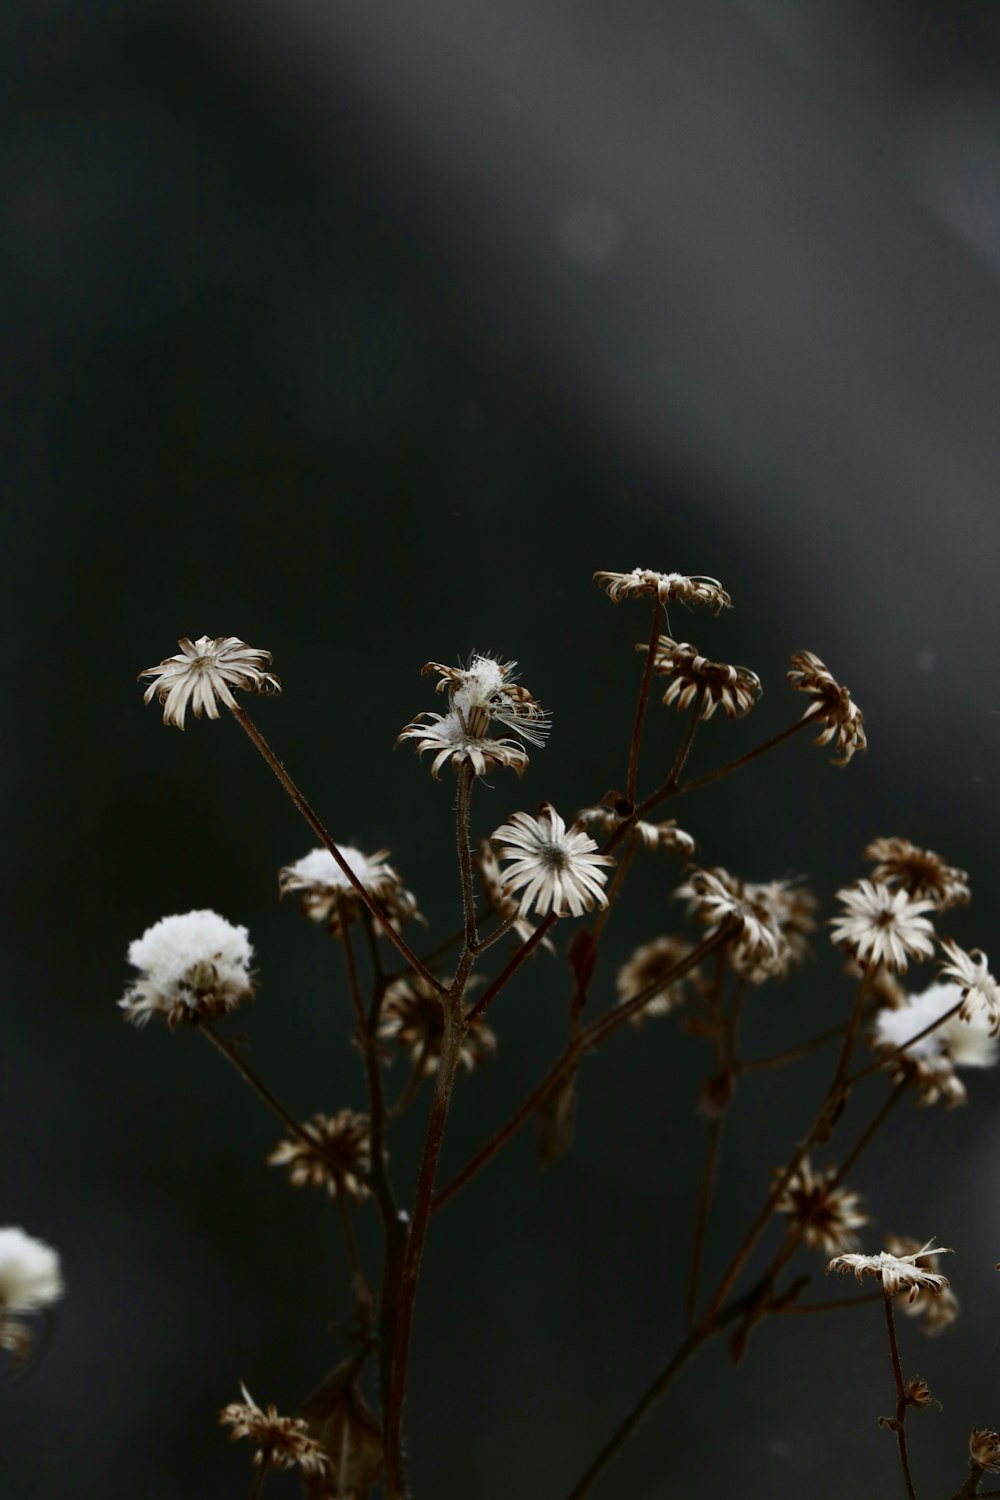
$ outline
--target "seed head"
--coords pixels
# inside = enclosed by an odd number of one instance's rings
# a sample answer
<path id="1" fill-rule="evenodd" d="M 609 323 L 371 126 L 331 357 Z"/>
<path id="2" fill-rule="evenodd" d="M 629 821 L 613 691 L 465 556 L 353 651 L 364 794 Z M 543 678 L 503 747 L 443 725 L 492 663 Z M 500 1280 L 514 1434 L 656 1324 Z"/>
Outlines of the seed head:
<path id="1" fill-rule="evenodd" d="M 274 1405 L 262 1410 L 255 1402 L 241 1381 L 243 1401 L 229 1404 L 220 1413 L 219 1424 L 232 1426 L 231 1439 L 236 1440 L 248 1437 L 259 1446 L 253 1462 L 278 1470 L 287 1469 L 297 1464 L 305 1475 L 321 1475 L 328 1469 L 329 1461 L 320 1444 L 310 1434 L 305 1419 L 279 1416 Z"/>
<path id="2" fill-rule="evenodd" d="M 282 867 L 279 873 L 279 892 L 300 891 L 302 912 L 316 922 L 326 922 L 331 935 L 341 936 L 341 912 L 346 922 L 353 922 L 364 908 L 361 896 L 326 847 L 314 849 L 292 864 Z M 369 856 L 348 846 L 339 846 L 341 855 L 366 889 L 379 902 L 395 928 L 414 917 L 420 920 L 415 896 L 403 886 L 400 876 L 386 861 L 390 851 L 384 848 Z"/>
<path id="3" fill-rule="evenodd" d="M 697 968 L 678 979 L 670 977 L 678 964 L 691 952 L 690 946 L 681 939 L 670 936 L 661 936 L 636 949 L 617 975 L 616 986 L 619 1005 L 624 1005 L 655 985 L 645 1004 L 630 1016 L 630 1023 L 639 1029 L 647 1018 L 665 1015 L 683 1003 L 689 988 L 697 982 Z"/>
<path id="4" fill-rule="evenodd" d="M 919 1263 L 931 1250 L 936 1255 L 953 1252 L 941 1247 L 933 1247 L 933 1241 L 929 1241 L 914 1253 L 896 1256 L 883 1251 L 875 1255 L 841 1254 L 833 1258 L 826 1268 L 827 1272 L 835 1270 L 842 1275 L 851 1271 L 860 1282 L 866 1274 L 879 1279 L 887 1295 L 894 1296 L 903 1288 L 908 1288 L 911 1303 L 923 1288 L 935 1296 L 949 1286 L 947 1278 L 940 1274 L 923 1268 Z"/>
<path id="5" fill-rule="evenodd" d="M 921 849 L 904 838 L 887 837 L 873 840 L 865 850 L 864 858 L 876 863 L 870 878 L 884 884 L 902 889 L 914 900 L 930 900 L 937 911 L 945 911 L 959 904 L 967 904 L 970 899 L 967 872 L 947 865 L 934 851 Z"/>
<path id="6" fill-rule="evenodd" d="M 253 953 L 245 926 L 234 926 L 212 910 L 199 910 L 160 919 L 128 947 L 128 961 L 142 973 L 118 1003 L 129 1021 L 142 1026 L 155 1014 L 162 1015 L 172 1031 L 181 1021 L 195 1021 L 226 1013 L 254 993 L 249 968 Z"/>
<path id="7" fill-rule="evenodd" d="M 859 1242 L 853 1230 L 869 1222 L 868 1215 L 861 1211 L 859 1194 L 835 1185 L 837 1170 L 832 1165 L 818 1172 L 813 1172 L 807 1155 L 787 1182 L 775 1206 L 775 1211 L 788 1215 L 790 1230 L 801 1230 L 802 1241 L 807 1245 L 831 1255 L 856 1250 Z M 778 1169 L 776 1176 L 783 1176 L 783 1169 Z"/>
<path id="8" fill-rule="evenodd" d="M 660 573 L 652 570 L 637 568 L 628 573 L 596 571 L 593 577 L 604 586 L 609 597 L 615 604 L 625 598 L 655 595 L 662 605 L 675 598 L 680 602 L 708 605 L 717 616 L 725 608 L 731 607 L 732 599 L 717 580 L 699 575 L 685 575 L 677 573 Z"/>
<path id="9" fill-rule="evenodd" d="M 863 714 L 851 699 L 848 689 L 839 685 L 820 659 L 813 652 L 803 651 L 793 654 L 788 679 L 793 688 L 808 694 L 812 701 L 803 716 L 804 720 L 813 720 L 824 726 L 814 743 L 821 746 L 836 738 L 836 749 L 840 754 L 833 759 L 835 764 L 846 766 L 856 751 L 867 749 Z"/>
<path id="10" fill-rule="evenodd" d="M 378 1033 L 380 1042 L 387 1046 L 408 1050 L 415 1070 L 421 1076 L 431 1076 L 439 1068 L 444 1032 L 444 1011 L 439 992 L 421 975 L 409 975 L 394 981 L 387 987 L 381 1009 Z M 480 1015 L 470 1025 L 464 1036 L 459 1059 L 462 1066 L 469 1072 L 483 1063 L 496 1051 L 496 1035 Z"/>
<path id="11" fill-rule="evenodd" d="M 709 720 L 720 705 L 730 719 L 747 714 L 762 692 L 759 676 L 745 667 L 712 662 L 701 656 L 693 645 L 676 642 L 666 636 L 660 636 L 654 659 L 654 672 L 668 681 L 663 703 L 668 706 L 674 703 L 679 711 L 684 711 L 700 696 L 699 719 Z M 641 642 L 635 649 L 646 652 L 648 646 Z"/>
<path id="12" fill-rule="evenodd" d="M 317 1112 L 311 1121 L 303 1122 L 302 1129 L 316 1144 L 312 1150 L 297 1136 L 280 1141 L 267 1158 L 268 1165 L 287 1167 L 292 1185 L 325 1188 L 331 1198 L 343 1195 L 360 1202 L 370 1194 L 366 1181 L 371 1168 L 370 1125 L 368 1116 L 345 1108 L 332 1117 Z"/>

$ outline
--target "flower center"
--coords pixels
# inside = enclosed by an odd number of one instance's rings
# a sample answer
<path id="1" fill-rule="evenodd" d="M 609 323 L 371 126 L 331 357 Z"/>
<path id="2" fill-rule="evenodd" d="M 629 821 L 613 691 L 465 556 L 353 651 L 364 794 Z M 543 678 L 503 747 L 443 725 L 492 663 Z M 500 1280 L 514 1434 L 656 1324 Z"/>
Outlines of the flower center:
<path id="1" fill-rule="evenodd" d="M 551 870 L 561 870 L 567 868 L 569 864 L 569 858 L 567 852 L 560 844 L 549 842 L 540 844 L 538 848 L 538 857 L 541 863 Z"/>

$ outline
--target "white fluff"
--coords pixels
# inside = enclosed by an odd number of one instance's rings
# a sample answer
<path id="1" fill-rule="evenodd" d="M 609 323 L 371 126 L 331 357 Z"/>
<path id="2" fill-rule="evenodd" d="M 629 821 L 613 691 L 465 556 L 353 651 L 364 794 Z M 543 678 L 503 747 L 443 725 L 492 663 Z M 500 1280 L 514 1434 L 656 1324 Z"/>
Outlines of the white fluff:
<path id="1" fill-rule="evenodd" d="M 64 1290 L 58 1253 L 46 1244 L 28 1235 L 19 1227 L 0 1228 L 0 1312 L 32 1312 L 49 1306 L 61 1296 Z"/>

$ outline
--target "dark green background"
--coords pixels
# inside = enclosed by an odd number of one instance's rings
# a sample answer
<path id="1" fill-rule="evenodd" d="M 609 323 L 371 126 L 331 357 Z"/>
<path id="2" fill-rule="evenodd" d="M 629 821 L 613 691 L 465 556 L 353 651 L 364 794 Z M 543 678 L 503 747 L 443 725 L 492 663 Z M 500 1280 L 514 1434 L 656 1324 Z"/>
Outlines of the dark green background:
<path id="1" fill-rule="evenodd" d="M 996 949 L 997 551 L 1000 202 L 996 8 L 988 4 L 451 0 L 12 3 L 0 19 L 2 214 L 6 891 L 2 1218 L 59 1246 L 69 1287 L 50 1354 L 34 1381 L 0 1399 L 3 1500 L 93 1495 L 148 1500 L 246 1493 L 248 1466 L 213 1424 L 242 1377 L 257 1397 L 292 1409 L 344 1352 L 328 1321 L 350 1312 L 335 1215 L 261 1166 L 275 1133 L 253 1098 L 193 1034 L 125 1028 L 116 1012 L 128 942 L 164 913 L 208 905 L 251 928 L 262 985 L 246 1021 L 254 1060 L 298 1114 L 362 1102 L 338 950 L 276 895 L 276 871 L 313 842 L 231 722 L 166 731 L 133 680 L 184 635 L 232 633 L 272 650 L 286 693 L 258 716 L 338 838 L 391 851 L 439 936 L 455 923 L 451 792 L 393 737 L 433 697 L 420 665 L 485 648 L 516 659 L 556 726 L 522 783 L 498 773 L 475 796 L 477 834 L 546 796 L 568 815 L 621 780 L 646 612 L 608 604 L 589 575 L 642 564 L 720 576 L 738 607 L 720 622 L 679 612 L 674 633 L 760 672 L 766 696 L 746 724 L 706 726 L 692 764 L 703 770 L 783 726 L 799 708 L 783 681 L 791 650 L 817 650 L 863 705 L 872 749 L 843 773 L 804 739 L 681 810 L 704 858 L 758 879 L 805 871 L 829 907 L 873 835 L 904 833 L 970 870 L 976 903 L 950 926 L 964 943 Z M 692 1112 L 707 1060 L 669 1021 L 618 1038 L 584 1068 L 576 1151 L 542 1179 L 526 1134 L 433 1226 L 419 1306 L 408 1422 L 420 1500 L 559 1497 L 678 1340 L 702 1125 Z M 631 1447 L 601 1495 L 880 1497 L 899 1483 L 890 1441 L 874 1424 L 892 1401 L 882 1327 L 863 1311 L 764 1327 L 736 1375 L 713 1348 Z M 997 1423 L 997 1079 L 982 1075 L 964 1112 L 901 1110 L 853 1177 L 883 1227 L 953 1243 L 961 1322 L 933 1346 L 904 1326 L 904 1360 L 946 1404 L 914 1424 L 913 1461 L 922 1495 L 959 1488 L 969 1426 Z M 543 955 L 495 1008 L 499 1060 L 459 1086 L 444 1168 L 456 1168 L 541 1075 L 563 1037 L 567 972 Z M 710 1265 L 717 1269 L 825 1082 L 825 1061 L 740 1089 L 729 1134 Z M 760 992 L 748 1024 L 748 1050 L 762 1051 L 831 1024 L 847 998 L 823 936 L 816 963 L 793 984 Z M 677 871 L 650 862 L 631 879 L 631 913 L 613 928 L 612 959 L 664 928 Z M 648 774 L 671 755 L 679 721 L 659 711 L 651 720 Z M 399 1181 L 413 1180 L 415 1146 L 393 1146 Z"/>

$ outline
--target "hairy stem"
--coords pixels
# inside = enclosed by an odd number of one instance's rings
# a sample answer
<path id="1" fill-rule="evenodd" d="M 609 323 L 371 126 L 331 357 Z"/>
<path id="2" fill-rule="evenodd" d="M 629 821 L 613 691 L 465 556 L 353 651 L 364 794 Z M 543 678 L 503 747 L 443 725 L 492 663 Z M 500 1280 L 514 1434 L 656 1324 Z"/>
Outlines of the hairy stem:
<path id="1" fill-rule="evenodd" d="M 542 941 L 557 919 L 556 914 L 550 912 L 531 935 L 515 952 L 503 971 L 490 985 L 470 1011 L 467 1019 L 470 1024 L 480 1016 L 497 996 L 520 966 Z"/>
<path id="2" fill-rule="evenodd" d="M 823 1032 L 792 1048 L 760 1058 L 740 1060 L 735 1070 L 742 1075 L 762 1071 L 794 1062 L 844 1035 L 844 1025 L 839 1025 Z"/>
<path id="3" fill-rule="evenodd" d="M 915 1500 L 915 1493 L 910 1470 L 905 1431 L 905 1424 L 907 1412 L 907 1401 L 896 1337 L 893 1304 L 893 1299 L 887 1289 L 883 1286 L 883 1303 L 897 1399 L 896 1405 L 895 1430 L 901 1467 L 909 1500 Z"/>
<path id="4" fill-rule="evenodd" d="M 300 1123 L 296 1121 L 254 1071 L 240 1056 L 237 1050 L 231 1043 L 216 1032 L 209 1021 L 203 1020 L 196 1023 L 198 1030 L 232 1065 L 255 1091 L 269 1109 L 295 1137 L 308 1147 L 311 1154 L 326 1155 L 322 1145 L 306 1131 Z"/>
<path id="5" fill-rule="evenodd" d="M 640 745 L 645 714 L 647 709 L 663 611 L 663 606 L 658 597 L 653 610 L 650 634 L 632 733 L 627 777 L 626 798 L 630 803 L 634 800 Z"/>
<path id="6" fill-rule="evenodd" d="M 380 923 L 386 936 L 397 948 L 407 965 L 421 975 L 439 991 L 444 988 L 440 983 L 412 952 L 400 933 L 396 931 L 384 910 L 351 868 L 316 813 L 254 723 L 238 704 L 232 704 L 230 711 L 270 768 L 310 827 L 327 849 L 375 919 Z"/>

